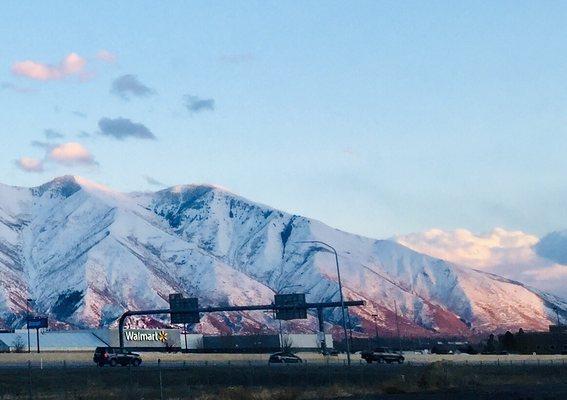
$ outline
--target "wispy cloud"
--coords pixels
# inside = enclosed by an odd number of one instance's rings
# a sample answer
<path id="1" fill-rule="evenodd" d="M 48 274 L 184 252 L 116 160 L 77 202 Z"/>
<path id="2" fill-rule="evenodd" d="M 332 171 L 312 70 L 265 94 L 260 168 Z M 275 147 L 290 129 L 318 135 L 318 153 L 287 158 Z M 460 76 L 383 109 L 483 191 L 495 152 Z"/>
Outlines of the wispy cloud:
<path id="1" fill-rule="evenodd" d="M 119 117 L 114 119 L 108 118 L 103 118 L 99 120 L 98 124 L 101 134 L 104 135 L 113 137 L 119 140 L 125 139 L 129 137 L 141 139 L 156 139 L 155 135 L 144 125 L 140 123 L 136 123 L 126 118 Z"/>
<path id="2" fill-rule="evenodd" d="M 42 81 L 59 80 L 71 76 L 78 76 L 82 78 L 87 77 L 88 74 L 85 72 L 86 60 L 77 54 L 75 53 L 70 53 L 57 65 L 53 65 L 32 60 L 19 61 L 12 65 L 12 73 L 15 75 L 25 77 L 30 79 Z"/>
<path id="3" fill-rule="evenodd" d="M 58 144 L 53 143 L 35 140 L 34 139 L 31 143 L 32 146 L 44 149 L 49 149 L 54 147 Z"/>
<path id="4" fill-rule="evenodd" d="M 201 98 L 197 96 L 191 95 L 184 95 L 184 102 L 187 109 L 192 113 L 198 113 L 204 111 L 213 111 L 215 108 L 215 100 L 211 98 Z"/>
<path id="5" fill-rule="evenodd" d="M 33 173 L 39 173 L 44 171 L 43 163 L 42 160 L 37 159 L 29 157 L 22 157 L 15 161 L 16 166 L 22 170 L 26 172 Z"/>
<path id="6" fill-rule="evenodd" d="M 143 176 L 143 177 L 146 181 L 149 184 L 153 186 L 166 186 L 165 184 L 158 180 L 150 176 L 146 175 Z"/>
<path id="7" fill-rule="evenodd" d="M 113 81 L 111 89 L 111 93 L 116 95 L 120 97 L 125 100 L 127 100 L 131 97 L 146 97 L 155 94 L 154 90 L 140 82 L 136 75 L 127 74 L 121 76 L 117 78 Z"/>
<path id="8" fill-rule="evenodd" d="M 107 50 L 103 49 L 99 51 L 98 51 L 95 57 L 99 60 L 102 61 L 109 63 L 115 63 L 117 59 L 117 56 L 113 53 Z"/>
<path id="9" fill-rule="evenodd" d="M 72 111 L 71 113 L 74 115 L 81 118 L 86 118 L 87 116 L 87 114 L 76 110 Z"/>
<path id="10" fill-rule="evenodd" d="M 48 139 L 59 139 L 64 137 L 65 136 L 61 133 L 52 129 L 45 129 L 44 132 L 45 137 Z"/>
<path id="11" fill-rule="evenodd" d="M 35 89 L 19 86 L 9 82 L 4 82 L 0 84 L 0 89 L 3 90 L 9 90 L 14 92 L 27 94 L 36 92 L 36 90 Z"/>
<path id="12" fill-rule="evenodd" d="M 237 64 L 250 62 L 254 60 L 254 54 L 250 52 L 246 52 L 244 53 L 240 53 L 226 54 L 221 56 L 220 59 L 221 62 L 232 64 Z"/>

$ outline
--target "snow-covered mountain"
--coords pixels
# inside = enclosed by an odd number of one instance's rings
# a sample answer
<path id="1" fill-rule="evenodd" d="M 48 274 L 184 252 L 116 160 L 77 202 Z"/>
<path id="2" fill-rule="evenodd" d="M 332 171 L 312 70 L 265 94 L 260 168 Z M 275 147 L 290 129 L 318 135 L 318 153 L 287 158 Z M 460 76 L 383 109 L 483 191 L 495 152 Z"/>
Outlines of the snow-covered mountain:
<path id="1" fill-rule="evenodd" d="M 287 213 L 249 201 L 223 189 L 207 185 L 178 186 L 157 192 L 123 194 L 78 177 L 65 176 L 35 188 L 23 188 L 0 185 L 0 326 L 21 326 L 26 312 L 26 298 L 35 299 L 35 311 L 48 315 L 56 325 L 75 327 L 112 325 L 125 309 L 166 308 L 168 293 L 179 292 L 198 297 L 203 305 L 271 303 L 275 292 L 306 292 L 309 301 L 338 300 L 338 292 L 334 257 L 326 249 L 297 242 L 309 240 L 322 240 L 335 246 L 338 252 L 346 298 L 366 300 L 366 307 L 351 309 L 354 330 L 374 334 L 374 317 L 382 334 L 395 333 L 395 303 L 404 335 L 469 335 L 507 329 L 545 329 L 555 315 L 554 306 L 567 318 L 567 303 L 561 299 L 500 277 L 460 266 L 413 251 L 393 241 L 370 239 L 331 228 L 318 221 Z M 195 329 L 208 333 L 273 331 L 276 326 L 269 313 L 207 314 Z M 315 317 L 287 324 L 291 328 L 304 331 L 316 329 Z M 326 316 L 330 325 L 339 322 L 340 310 L 330 310 Z M 146 325 L 168 322 L 144 318 L 136 323 Z"/>

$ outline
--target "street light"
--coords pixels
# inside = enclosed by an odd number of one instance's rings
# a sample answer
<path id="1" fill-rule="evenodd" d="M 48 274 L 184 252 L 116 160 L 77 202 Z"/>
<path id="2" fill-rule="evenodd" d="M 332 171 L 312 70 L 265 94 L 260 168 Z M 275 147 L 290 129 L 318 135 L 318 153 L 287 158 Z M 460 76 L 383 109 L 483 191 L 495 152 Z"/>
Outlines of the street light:
<path id="1" fill-rule="evenodd" d="M 377 320 L 378 314 L 372 314 L 372 316 L 374 319 L 375 335 L 375 339 L 377 343 L 378 340 L 378 329 Z"/>
<path id="2" fill-rule="evenodd" d="M 26 301 L 27 308 L 26 321 L 27 332 L 28 348 L 28 353 L 31 353 L 30 334 L 29 326 L 30 314 L 30 302 L 31 304 L 34 300 L 30 298 L 27 298 Z"/>
<path id="3" fill-rule="evenodd" d="M 337 271 L 340 298 L 342 315 L 342 323 L 344 332 L 344 336 L 346 345 L 347 358 L 347 362 L 349 366 L 351 365 L 350 350 L 350 345 L 347 330 L 346 324 L 346 320 L 348 315 L 348 311 L 345 307 L 344 303 L 344 299 L 342 289 L 342 285 L 339 265 L 338 256 L 336 249 L 327 243 L 321 241 L 315 240 L 309 241 L 298 241 L 294 243 L 304 243 L 319 244 L 327 247 L 334 253 Z"/>

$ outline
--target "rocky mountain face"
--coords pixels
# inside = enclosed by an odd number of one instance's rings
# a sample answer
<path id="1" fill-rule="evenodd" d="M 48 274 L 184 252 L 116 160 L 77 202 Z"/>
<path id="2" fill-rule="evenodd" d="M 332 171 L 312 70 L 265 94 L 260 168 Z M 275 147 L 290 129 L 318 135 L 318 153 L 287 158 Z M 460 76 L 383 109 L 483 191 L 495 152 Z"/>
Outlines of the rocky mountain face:
<path id="1" fill-rule="evenodd" d="M 37 188 L 23 188 L 0 185 L 0 326 L 19 327 L 24 324 L 27 298 L 34 299 L 34 311 L 49 316 L 54 326 L 69 328 L 111 326 L 126 309 L 167 308 L 168 293 L 178 292 L 197 297 L 202 305 L 272 303 L 274 293 L 306 292 L 308 301 L 338 301 L 338 289 L 334 256 L 325 247 L 298 242 L 319 239 L 337 248 L 346 299 L 364 299 L 366 306 L 350 309 L 351 324 L 355 332 L 374 334 L 375 321 L 380 334 L 389 335 L 396 331 L 395 318 L 397 311 L 403 335 L 472 335 L 509 329 L 544 330 L 554 320 L 555 308 L 567 318 L 567 302 L 514 281 L 460 266 L 413 251 L 392 241 L 366 238 L 331 228 L 320 222 L 254 203 L 220 188 L 206 185 L 177 186 L 153 193 L 120 193 L 78 177 L 60 177 Z M 264 332 L 276 331 L 278 325 L 267 312 L 207 314 L 193 329 L 210 334 Z M 316 331 L 316 318 L 311 314 L 309 319 L 284 323 L 288 330 Z M 335 329 L 340 320 L 340 310 L 328 310 L 325 316 L 329 329 Z M 147 326 L 167 324 L 169 319 L 134 319 L 131 324 Z"/>

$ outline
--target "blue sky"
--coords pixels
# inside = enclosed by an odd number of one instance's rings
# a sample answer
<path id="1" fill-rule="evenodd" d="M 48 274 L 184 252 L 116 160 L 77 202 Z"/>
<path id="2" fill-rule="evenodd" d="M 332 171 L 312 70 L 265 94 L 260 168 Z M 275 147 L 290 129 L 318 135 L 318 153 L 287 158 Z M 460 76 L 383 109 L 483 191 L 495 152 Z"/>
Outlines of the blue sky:
<path id="1" fill-rule="evenodd" d="M 497 226 L 540 235 L 566 227 L 567 169 L 567 76 L 566 5 L 558 2 L 322 2 L 105 2 L 4 3 L 1 20 L 0 75 L 1 183 L 33 186 L 64 174 L 77 174 L 123 191 L 159 189 L 155 184 L 216 183 L 258 202 L 317 219 L 344 230 L 379 238 L 436 227 L 444 229 L 466 228 L 480 233 Z M 113 82 L 132 74 L 120 91 L 112 91 Z M 114 124 L 104 136 L 98 123 L 104 118 Z M 138 137 L 140 125 L 156 139 Z M 63 136 L 46 138 L 47 128 Z"/>

